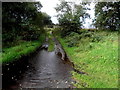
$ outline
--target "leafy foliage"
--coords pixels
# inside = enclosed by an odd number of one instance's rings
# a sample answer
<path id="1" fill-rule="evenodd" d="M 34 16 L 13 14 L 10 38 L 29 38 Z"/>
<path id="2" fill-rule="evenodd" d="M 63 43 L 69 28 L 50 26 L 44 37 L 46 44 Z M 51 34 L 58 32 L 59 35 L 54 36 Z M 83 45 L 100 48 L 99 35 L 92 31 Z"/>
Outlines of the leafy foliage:
<path id="1" fill-rule="evenodd" d="M 55 8 L 58 13 L 58 15 L 57 15 L 60 26 L 62 26 L 62 31 L 61 32 L 62 36 L 64 36 L 68 35 L 72 32 L 76 32 L 79 33 L 79 29 L 81 28 L 83 20 L 85 20 L 82 18 L 85 18 L 89 16 L 85 11 L 87 9 L 83 8 L 83 5 L 82 4 L 78 5 L 73 2 L 67 2 L 63 0 L 62 0 L 60 4 Z"/>
<path id="2" fill-rule="evenodd" d="M 46 25 L 52 25 L 51 17 L 47 14 L 46 13 L 42 13 L 43 15 L 43 24 Z"/>
<path id="3" fill-rule="evenodd" d="M 2 21 L 3 27 L 2 26 L 3 31 L 2 33 L 3 43 L 3 47 L 10 45 L 12 46 L 12 42 L 14 44 L 19 41 L 22 40 L 28 40 L 26 41 L 37 40 L 40 36 L 41 34 L 45 32 L 43 28 L 45 24 L 46 25 L 51 23 L 50 16 L 44 13 L 40 12 L 40 10 L 42 7 L 41 3 L 37 2 L 28 2 L 30 3 L 26 2 L 4 2 L 2 6 L 2 10 L 3 16 L 2 18 L 3 22 Z"/>
<path id="4" fill-rule="evenodd" d="M 120 1 L 118 2 L 98 2 L 95 6 L 95 15 L 96 17 L 95 22 L 95 26 L 98 28 L 103 29 L 107 29 L 115 31 L 113 30 L 119 30 L 120 26 L 119 28 L 120 24 L 120 15 L 119 17 L 120 13 Z"/>
<path id="5" fill-rule="evenodd" d="M 79 44 L 81 44 L 85 41 L 83 40 L 88 40 L 88 39 L 92 42 L 97 42 L 104 41 L 102 36 L 98 34 L 94 34 L 96 33 L 91 31 L 85 30 L 81 30 L 81 34 L 80 34 L 73 32 L 71 33 L 67 36 L 65 38 L 68 44 L 68 47 L 79 47 Z M 80 43 L 80 41 L 81 41 L 81 42 Z M 82 41 L 83 41 L 83 42 L 82 43 Z M 90 45 L 90 47 L 91 47 L 91 46 Z"/>

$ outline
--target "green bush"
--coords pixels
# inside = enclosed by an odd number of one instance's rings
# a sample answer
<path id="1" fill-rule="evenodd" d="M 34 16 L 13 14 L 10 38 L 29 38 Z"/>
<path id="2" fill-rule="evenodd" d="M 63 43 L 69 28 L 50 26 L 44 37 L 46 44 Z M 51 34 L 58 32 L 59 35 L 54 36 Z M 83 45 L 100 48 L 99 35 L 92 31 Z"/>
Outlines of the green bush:
<path id="1" fill-rule="evenodd" d="M 98 42 L 104 39 L 102 39 L 102 36 L 101 36 L 96 36 L 92 37 L 92 40 L 90 41 L 94 42 Z"/>
<path id="2" fill-rule="evenodd" d="M 80 44 L 84 42 L 99 42 L 104 40 L 102 36 L 98 34 L 95 34 L 95 32 L 88 31 L 84 31 L 80 34 L 73 32 L 64 38 L 66 38 L 66 40 L 67 44 L 68 42 L 68 47 L 74 47 L 74 46 L 78 47 L 79 45 Z M 90 48 L 93 46 L 89 46 Z M 80 41 L 81 39 L 81 43 Z"/>
<path id="3" fill-rule="evenodd" d="M 65 42 L 68 42 L 68 47 L 69 47 L 78 46 L 76 45 L 80 42 L 77 41 L 81 39 L 81 36 L 77 33 L 73 32 L 65 38 L 68 40 Z"/>

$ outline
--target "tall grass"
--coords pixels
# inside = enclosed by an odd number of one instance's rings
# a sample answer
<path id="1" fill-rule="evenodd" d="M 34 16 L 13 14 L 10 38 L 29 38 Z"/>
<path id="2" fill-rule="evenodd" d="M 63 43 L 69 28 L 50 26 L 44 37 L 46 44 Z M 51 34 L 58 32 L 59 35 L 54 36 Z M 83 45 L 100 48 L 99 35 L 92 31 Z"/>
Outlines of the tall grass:
<path id="1" fill-rule="evenodd" d="M 66 39 L 62 39 L 62 37 L 60 40 L 66 51 L 68 55 L 74 63 L 75 64 L 75 68 L 80 71 L 88 73 L 86 74 L 79 74 L 73 71 L 72 72 L 72 78 L 77 81 L 73 84 L 78 88 L 117 88 L 118 86 L 118 32 L 112 32 L 102 31 L 98 31 L 93 33 L 91 34 L 93 35 L 86 37 L 85 38 L 85 34 L 87 34 L 91 32 L 87 32 L 80 38 L 82 39 L 77 40 L 77 45 L 72 45 L 74 46 L 69 47 L 69 39 L 71 38 L 72 41 L 72 37 L 68 37 Z M 99 40 L 98 38 L 99 36 Z"/>

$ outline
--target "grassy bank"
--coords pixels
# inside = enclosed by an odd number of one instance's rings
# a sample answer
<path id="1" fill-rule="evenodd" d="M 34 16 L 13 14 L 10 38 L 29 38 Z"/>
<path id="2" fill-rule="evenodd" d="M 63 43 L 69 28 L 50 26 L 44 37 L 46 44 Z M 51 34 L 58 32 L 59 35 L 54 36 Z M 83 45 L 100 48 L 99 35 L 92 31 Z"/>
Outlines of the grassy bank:
<path id="1" fill-rule="evenodd" d="M 49 28 L 46 28 L 48 39 L 49 37 L 49 42 L 48 40 L 49 45 L 48 50 L 49 52 L 54 51 L 54 43 L 52 39 L 53 39 L 52 32 L 53 29 Z"/>
<path id="2" fill-rule="evenodd" d="M 84 32 L 80 35 L 75 34 L 75 33 L 63 39 L 64 38 L 60 38 L 60 42 L 61 42 L 65 50 L 70 58 L 74 63 L 77 70 L 87 73 L 88 74 L 79 74 L 73 71 L 72 72 L 72 78 L 77 82 L 73 84 L 79 88 L 117 88 L 118 82 L 118 33 L 116 32 L 99 31 L 95 32 L 85 31 L 87 32 Z"/>
<path id="3" fill-rule="evenodd" d="M 48 50 L 49 52 L 54 51 L 54 43 L 52 39 L 53 38 L 49 38 L 49 45 Z"/>
<path id="4" fill-rule="evenodd" d="M 2 58 L 0 59 L 0 63 L 8 63 L 18 59 L 23 56 L 28 55 L 33 52 L 36 51 L 37 48 L 41 45 L 42 45 L 43 41 L 44 41 L 45 37 L 44 35 L 41 35 L 40 39 L 37 41 L 25 41 L 16 46 L 11 47 L 7 48 L 3 48 L 3 53 L 0 54 Z"/>

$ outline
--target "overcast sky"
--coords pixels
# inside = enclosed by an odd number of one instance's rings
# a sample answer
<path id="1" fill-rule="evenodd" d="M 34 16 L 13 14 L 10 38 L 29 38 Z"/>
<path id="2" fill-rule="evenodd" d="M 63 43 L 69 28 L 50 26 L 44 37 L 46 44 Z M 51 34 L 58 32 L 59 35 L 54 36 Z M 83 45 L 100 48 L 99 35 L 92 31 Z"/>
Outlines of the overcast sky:
<path id="1" fill-rule="evenodd" d="M 47 14 L 51 16 L 51 21 L 52 19 L 53 23 L 56 23 L 54 24 L 58 23 L 56 16 L 55 18 L 56 13 L 55 9 L 53 8 L 57 6 L 58 3 L 59 5 L 59 0 L 37 0 L 35 1 L 40 1 L 43 6 L 41 10 L 42 12 L 46 12 Z M 92 23 L 92 20 L 94 17 L 94 5 L 93 2 L 90 6 L 91 10 L 90 11 L 86 11 L 90 14 L 91 18 L 91 19 L 86 19 L 86 23 L 84 25 L 85 28 L 89 28 Z M 81 2 L 79 1 L 81 0 L 65 0 L 68 1 L 73 1 L 77 3 Z"/>

